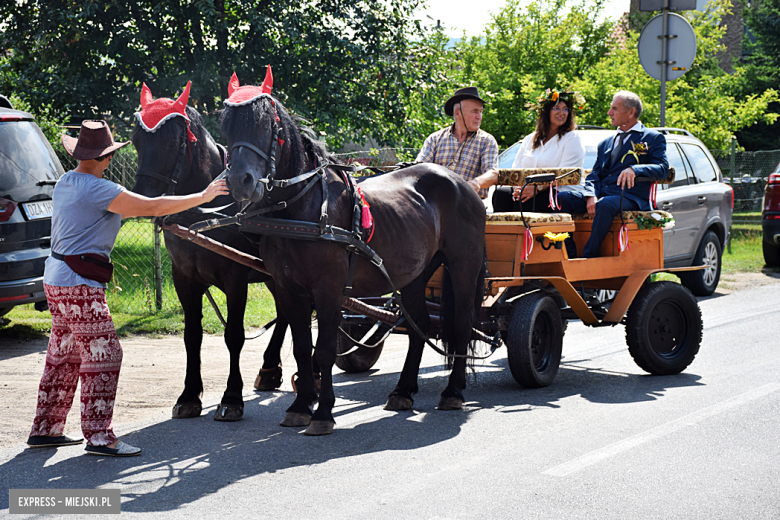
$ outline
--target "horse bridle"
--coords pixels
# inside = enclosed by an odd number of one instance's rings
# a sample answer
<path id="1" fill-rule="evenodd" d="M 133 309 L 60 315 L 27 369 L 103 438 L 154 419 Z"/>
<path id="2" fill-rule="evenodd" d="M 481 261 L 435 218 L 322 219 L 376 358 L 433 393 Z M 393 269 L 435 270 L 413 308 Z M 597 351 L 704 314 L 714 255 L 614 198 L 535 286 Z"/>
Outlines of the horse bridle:
<path id="1" fill-rule="evenodd" d="M 166 190 L 165 195 L 169 196 L 174 194 L 183 166 L 184 156 L 189 147 L 189 142 L 185 133 L 185 137 L 180 146 L 180 150 L 174 170 L 171 176 L 167 177 L 151 171 L 138 171 L 135 176 L 147 176 L 161 181 L 166 184 Z"/>
<path id="2" fill-rule="evenodd" d="M 269 193 L 275 186 L 284 187 L 288 184 L 286 181 L 277 181 L 274 179 L 276 171 L 276 149 L 275 142 L 279 142 L 278 135 L 278 124 L 275 120 L 272 126 L 272 134 L 268 154 L 249 142 L 241 141 L 232 144 L 230 156 L 234 157 L 234 151 L 240 148 L 247 148 L 256 154 L 268 163 L 270 173 L 264 178 L 258 179 L 255 186 L 261 183 L 266 184 L 266 189 Z"/>

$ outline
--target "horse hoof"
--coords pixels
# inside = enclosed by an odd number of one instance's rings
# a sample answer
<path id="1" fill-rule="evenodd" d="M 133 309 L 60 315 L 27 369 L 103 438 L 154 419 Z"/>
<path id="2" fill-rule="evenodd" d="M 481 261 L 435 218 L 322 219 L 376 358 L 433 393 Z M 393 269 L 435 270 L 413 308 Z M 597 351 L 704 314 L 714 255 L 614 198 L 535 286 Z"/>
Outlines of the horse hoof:
<path id="1" fill-rule="evenodd" d="M 410 410 L 413 404 L 413 400 L 408 398 L 397 395 L 390 395 L 384 408 L 384 409 L 390 411 L 399 411 Z"/>
<path id="2" fill-rule="evenodd" d="M 254 389 L 257 391 L 272 391 L 278 389 L 282 383 L 282 367 L 276 367 L 269 369 L 261 369 L 256 377 L 254 384 Z"/>
<path id="3" fill-rule="evenodd" d="M 243 405 L 226 405 L 220 404 L 217 408 L 214 415 L 214 421 L 234 422 L 242 419 L 244 409 Z"/>
<path id="4" fill-rule="evenodd" d="M 311 422 L 307 429 L 304 431 L 304 435 L 311 436 L 315 436 L 328 435 L 332 433 L 335 425 L 335 421 L 324 421 L 316 420 Z"/>
<path id="5" fill-rule="evenodd" d="M 287 427 L 297 427 L 308 426 L 312 421 L 311 415 L 307 414 L 300 413 L 294 412 L 287 412 L 284 419 L 280 424 L 280 426 Z"/>
<path id="6" fill-rule="evenodd" d="M 458 410 L 462 409 L 463 405 L 463 399 L 456 397 L 448 397 L 442 396 L 439 403 L 437 410 Z"/>
<path id="7" fill-rule="evenodd" d="M 186 403 L 177 403 L 172 410 L 172 418 L 175 419 L 194 418 L 200 416 L 202 411 L 202 404 L 198 402 L 190 402 Z"/>

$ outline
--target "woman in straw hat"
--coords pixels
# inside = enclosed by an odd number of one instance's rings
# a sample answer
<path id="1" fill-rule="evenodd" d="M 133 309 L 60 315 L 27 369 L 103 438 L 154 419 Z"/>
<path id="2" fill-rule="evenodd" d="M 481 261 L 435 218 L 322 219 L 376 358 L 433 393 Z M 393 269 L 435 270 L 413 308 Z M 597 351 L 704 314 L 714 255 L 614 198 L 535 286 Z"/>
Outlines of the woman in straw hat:
<path id="1" fill-rule="evenodd" d="M 110 279 L 113 267 L 109 259 L 123 218 L 142 216 L 162 216 L 186 210 L 210 201 L 217 196 L 228 194 L 224 180 L 215 180 L 203 192 L 185 196 L 167 196 L 150 199 L 131 192 L 102 177 L 114 153 L 129 142 L 115 143 L 105 121 L 84 121 L 77 140 L 63 135 L 62 142 L 68 153 L 80 162 L 78 166 L 60 178 L 53 192 L 52 255 L 47 259 L 44 276 L 44 287 L 52 317 L 52 328 L 43 375 L 39 387 L 37 409 L 28 445 L 37 448 L 79 444 L 84 440 L 65 436 L 63 430 L 79 379 L 81 379 L 81 422 L 87 453 L 106 456 L 132 456 L 141 454 L 141 450 L 119 440 L 112 430 L 112 419 L 122 352 L 105 298 L 106 282 Z"/>
<path id="2" fill-rule="evenodd" d="M 577 132 L 575 112 L 582 109 L 585 102 L 584 97 L 578 92 L 568 90 L 560 91 L 548 88 L 534 103 L 529 103 L 527 107 L 538 114 L 535 132 L 525 137 L 515 158 L 512 168 L 578 168 L 583 166 L 586 151 Z M 549 186 L 545 186 L 539 190 L 530 185 L 523 190 L 518 187 L 501 187 L 495 191 L 492 199 L 494 211 L 499 212 L 519 211 L 522 205 L 522 211 L 551 212 Z M 566 191 L 573 188 L 563 185 L 557 191 Z"/>

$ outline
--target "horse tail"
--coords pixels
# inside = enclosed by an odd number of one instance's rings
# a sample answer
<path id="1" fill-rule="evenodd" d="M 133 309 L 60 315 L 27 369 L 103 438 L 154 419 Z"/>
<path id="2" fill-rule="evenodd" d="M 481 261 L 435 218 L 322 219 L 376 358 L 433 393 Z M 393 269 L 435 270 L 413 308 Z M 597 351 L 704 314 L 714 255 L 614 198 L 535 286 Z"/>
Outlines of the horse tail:
<path id="1" fill-rule="evenodd" d="M 455 297 L 451 278 L 445 262 L 445 267 L 442 279 L 441 318 L 441 337 L 447 354 L 454 354 L 454 327 L 456 318 L 455 313 Z M 472 328 L 477 326 L 481 316 L 485 279 L 487 275 L 487 264 L 486 251 L 483 244 L 483 261 L 477 278 L 473 303 L 473 308 L 469 318 Z M 474 355 L 477 348 L 476 340 L 470 339 L 468 343 L 468 355 Z M 447 367 L 451 368 L 454 358 L 447 356 Z M 473 368 L 473 358 L 468 364 Z"/>
<path id="2" fill-rule="evenodd" d="M 485 280 L 487 276 L 487 264 L 486 247 L 483 243 L 483 259 L 479 274 L 478 273 L 474 299 L 474 312 L 472 320 L 472 328 L 478 328 L 479 325 L 482 318 L 482 304 L 485 296 Z M 475 355 L 477 351 L 477 339 L 471 339 L 468 344 L 468 351 L 469 355 Z M 469 366 L 473 368 L 475 359 L 469 359 Z"/>
<path id="3" fill-rule="evenodd" d="M 442 341 L 445 351 L 449 354 L 453 354 L 454 346 L 452 340 L 454 335 L 455 313 L 455 297 L 450 274 L 446 262 L 443 269 L 442 284 L 442 291 L 440 313 L 441 311 L 441 335 Z M 446 368 L 451 370 L 454 358 L 446 356 Z"/>

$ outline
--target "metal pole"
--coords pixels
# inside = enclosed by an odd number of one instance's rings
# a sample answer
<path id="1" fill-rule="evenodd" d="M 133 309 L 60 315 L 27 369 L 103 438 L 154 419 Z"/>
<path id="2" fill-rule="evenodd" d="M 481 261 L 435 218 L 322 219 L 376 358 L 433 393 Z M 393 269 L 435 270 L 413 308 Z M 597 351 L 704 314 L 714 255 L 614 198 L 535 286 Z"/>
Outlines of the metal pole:
<path id="1" fill-rule="evenodd" d="M 732 135 L 730 143 L 730 184 L 733 193 L 734 187 L 734 177 L 735 165 L 736 143 L 736 137 Z M 727 245 L 728 254 L 732 254 L 732 237 L 730 232 L 729 234 L 729 239 Z M 731 195 L 734 197 L 734 194 Z"/>
<path id="2" fill-rule="evenodd" d="M 161 261 L 161 240 L 160 242 L 161 229 L 155 221 L 154 228 L 154 268 L 155 290 L 156 309 L 159 311 L 162 307 L 162 284 Z"/>
<path id="3" fill-rule="evenodd" d="M 669 0 L 664 0 L 663 20 L 662 29 L 662 44 L 661 77 L 660 108 L 660 127 L 666 127 L 665 118 L 666 90 L 668 64 L 668 44 L 669 40 L 668 33 L 668 24 Z"/>

